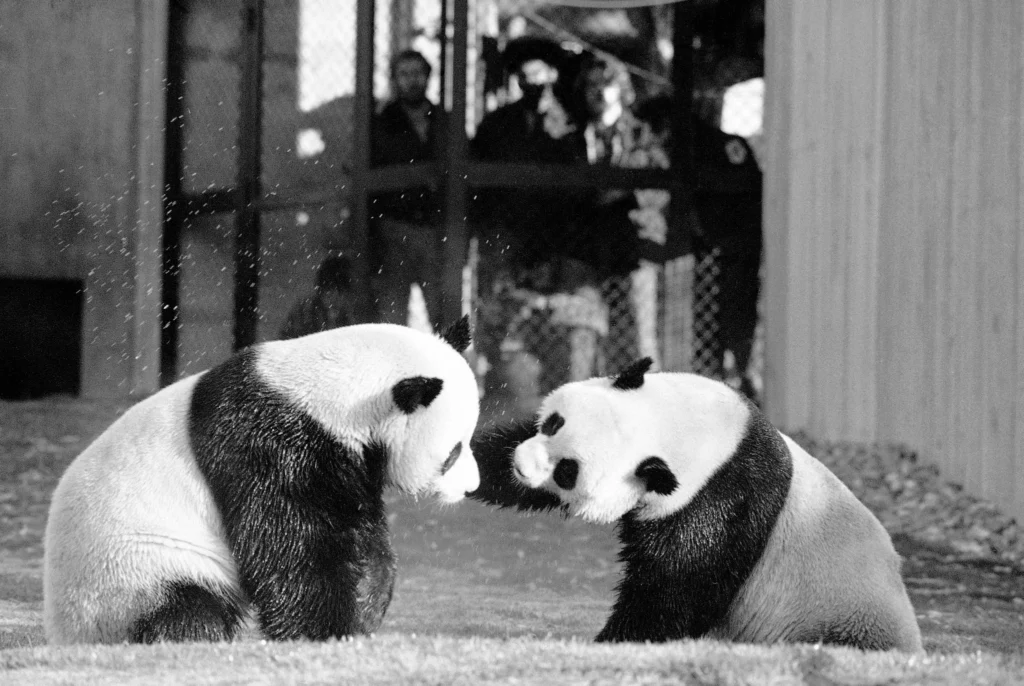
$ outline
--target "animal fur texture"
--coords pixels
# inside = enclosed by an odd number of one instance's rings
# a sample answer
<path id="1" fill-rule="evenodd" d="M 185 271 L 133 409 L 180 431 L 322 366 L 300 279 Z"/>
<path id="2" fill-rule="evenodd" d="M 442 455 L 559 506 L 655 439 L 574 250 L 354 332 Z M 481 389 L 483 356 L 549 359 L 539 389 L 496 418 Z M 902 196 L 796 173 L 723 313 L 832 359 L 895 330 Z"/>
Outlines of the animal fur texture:
<path id="1" fill-rule="evenodd" d="M 482 485 L 471 497 L 491 504 L 528 510 L 560 510 L 596 523 L 617 523 L 623 574 L 610 616 L 597 641 L 663 641 L 704 636 L 746 642 L 820 642 L 872 649 L 921 650 L 920 632 L 900 575 L 900 562 L 888 535 L 877 519 L 826 467 L 773 427 L 756 407 L 725 384 L 691 374 L 645 373 L 650 361 L 644 359 L 614 379 L 600 378 L 567 384 L 545 398 L 535 421 L 481 433 L 474 441 Z"/>
<path id="2" fill-rule="evenodd" d="M 478 415 L 477 385 L 461 353 L 469 343 L 468 321 L 464 320 L 447 332 L 445 340 L 393 325 L 360 325 L 248 348 L 209 371 L 180 381 L 132 407 L 72 462 L 54 492 L 45 536 L 44 619 L 50 643 L 229 639 L 252 611 L 265 635 L 274 639 L 338 637 L 377 630 L 391 599 L 396 567 L 381 493 L 387 484 L 411 494 L 434 494 L 446 502 L 456 502 L 480 483 L 469 443 Z"/>

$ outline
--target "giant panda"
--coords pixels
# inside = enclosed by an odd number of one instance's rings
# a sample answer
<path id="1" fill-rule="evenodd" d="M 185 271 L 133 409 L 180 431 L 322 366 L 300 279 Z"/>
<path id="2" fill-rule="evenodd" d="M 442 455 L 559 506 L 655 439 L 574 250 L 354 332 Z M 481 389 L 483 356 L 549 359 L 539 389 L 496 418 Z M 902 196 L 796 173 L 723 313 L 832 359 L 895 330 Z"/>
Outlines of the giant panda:
<path id="1" fill-rule="evenodd" d="M 920 631 L 900 574 L 900 560 L 879 520 L 821 463 L 772 426 L 752 403 L 723 383 L 693 374 L 647 372 L 650 358 L 637 362 L 614 379 L 598 378 L 566 384 L 544 398 L 536 421 L 480 432 L 473 442 L 482 486 L 469 497 L 487 503 L 526 510 L 560 509 L 595 523 L 617 523 L 623 572 L 610 618 L 597 637 L 597 641 L 659 641 L 703 637 L 758 643 L 811 642 L 913 652 L 921 649 Z"/>
<path id="2" fill-rule="evenodd" d="M 463 318 L 440 338 L 392 324 L 354 325 L 287 341 L 266 342 L 241 351 L 209 371 L 178 381 L 131 408 L 70 463 L 54 492 L 45 534 L 44 617 L 48 641 L 57 644 L 231 639 L 252 611 L 264 635 L 272 639 L 323 639 L 376 631 L 392 598 L 395 567 L 382 492 L 387 484 L 410 494 L 436 494 L 443 502 L 456 502 L 478 486 L 478 472 L 469 446 L 479 413 L 478 385 L 461 353 L 470 343 L 468 319 Z"/>

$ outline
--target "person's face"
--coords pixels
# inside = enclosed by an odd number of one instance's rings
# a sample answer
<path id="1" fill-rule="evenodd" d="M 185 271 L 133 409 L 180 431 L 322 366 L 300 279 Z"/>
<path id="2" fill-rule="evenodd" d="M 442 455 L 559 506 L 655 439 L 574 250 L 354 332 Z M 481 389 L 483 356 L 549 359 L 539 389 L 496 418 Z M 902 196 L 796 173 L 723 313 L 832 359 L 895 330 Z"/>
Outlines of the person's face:
<path id="1" fill-rule="evenodd" d="M 558 72 L 556 68 L 539 59 L 533 59 L 523 63 L 520 69 L 521 84 L 523 87 L 530 86 L 537 86 L 541 87 L 554 84 L 558 76 Z"/>
<path id="2" fill-rule="evenodd" d="M 621 102 L 622 95 L 620 86 L 616 83 L 606 84 L 601 73 L 596 71 L 591 73 L 585 81 L 584 92 L 584 97 L 588 110 L 592 116 L 598 117 L 612 107 Z"/>
<path id="3" fill-rule="evenodd" d="M 406 59 L 399 62 L 395 67 L 394 80 L 396 95 L 399 100 L 411 104 L 417 104 L 425 100 L 428 78 L 428 73 L 423 64 L 417 59 Z"/>
<path id="4" fill-rule="evenodd" d="M 539 59 L 533 59 L 523 63 L 519 70 L 518 78 L 524 101 L 531 106 L 536 107 L 546 89 L 551 88 L 558 76 L 558 71 L 554 67 Z"/>

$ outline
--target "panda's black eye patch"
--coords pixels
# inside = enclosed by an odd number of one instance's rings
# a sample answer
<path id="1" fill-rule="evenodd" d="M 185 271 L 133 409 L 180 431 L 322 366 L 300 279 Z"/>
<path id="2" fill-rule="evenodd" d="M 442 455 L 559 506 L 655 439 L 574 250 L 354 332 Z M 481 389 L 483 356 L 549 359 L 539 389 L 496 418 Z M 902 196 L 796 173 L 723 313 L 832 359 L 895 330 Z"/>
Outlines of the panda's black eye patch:
<path id="1" fill-rule="evenodd" d="M 404 414 L 411 414 L 421 407 L 428 407 L 439 395 L 443 387 L 443 380 L 439 378 L 430 378 L 418 376 L 404 379 L 395 384 L 392 389 L 392 396 L 395 403 Z"/>
<path id="2" fill-rule="evenodd" d="M 564 426 L 565 420 L 558 412 L 554 412 L 545 419 L 540 429 L 542 434 L 548 436 L 552 436 L 556 434 L 558 430 Z"/>
<path id="3" fill-rule="evenodd" d="M 575 486 L 579 470 L 579 465 L 577 461 L 573 459 L 563 458 L 557 464 L 554 471 L 553 478 L 557 486 L 564 490 L 572 490 Z"/>
<path id="4" fill-rule="evenodd" d="M 442 465 L 441 470 L 441 474 L 443 475 L 449 471 L 455 463 L 461 454 L 462 448 L 462 443 L 458 442 L 454 447 L 445 461 Z"/>

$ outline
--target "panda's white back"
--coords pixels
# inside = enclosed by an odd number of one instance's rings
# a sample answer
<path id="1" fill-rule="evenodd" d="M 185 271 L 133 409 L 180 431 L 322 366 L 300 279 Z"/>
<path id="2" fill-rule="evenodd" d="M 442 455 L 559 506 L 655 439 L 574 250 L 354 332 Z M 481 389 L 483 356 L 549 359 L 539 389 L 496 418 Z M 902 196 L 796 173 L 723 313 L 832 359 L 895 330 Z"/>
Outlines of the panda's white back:
<path id="1" fill-rule="evenodd" d="M 53 643 L 229 639 L 252 608 L 268 637 L 333 637 L 375 631 L 389 603 L 395 573 L 382 492 L 389 485 L 411 494 L 434 494 L 445 502 L 456 502 L 480 483 L 469 444 L 479 411 L 476 380 L 461 353 L 471 340 L 466 317 L 440 338 L 395 325 L 371 324 L 340 328 L 298 339 L 267 343 L 240 351 L 210 371 L 177 382 L 131 408 L 72 462 L 54 493 L 45 539 L 44 610 L 48 637 Z"/>
<path id="2" fill-rule="evenodd" d="M 782 435 L 793 458 L 793 475 L 789 494 L 767 546 L 747 584 L 742 587 L 723 625 L 712 632 L 712 636 L 734 640 L 764 643 L 818 640 L 819 634 L 838 631 L 913 650 L 921 649 L 921 635 L 901 579 L 899 558 L 883 525 L 831 471 L 787 436 Z"/>
<path id="3" fill-rule="evenodd" d="M 234 560 L 223 536 L 219 513 L 192 455 L 187 432 L 189 403 L 199 375 L 181 380 L 132 407 L 73 461 L 57 485 L 47 525 L 44 567 L 44 623 L 52 643 L 121 641 L 130 618 L 154 603 L 161 579 L 195 576 L 233 589 L 238 586 Z M 109 611 L 116 608 L 122 617 L 110 616 Z M 153 588 L 153 597 L 139 590 Z M 101 564 L 106 572 L 94 569 Z"/>

